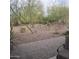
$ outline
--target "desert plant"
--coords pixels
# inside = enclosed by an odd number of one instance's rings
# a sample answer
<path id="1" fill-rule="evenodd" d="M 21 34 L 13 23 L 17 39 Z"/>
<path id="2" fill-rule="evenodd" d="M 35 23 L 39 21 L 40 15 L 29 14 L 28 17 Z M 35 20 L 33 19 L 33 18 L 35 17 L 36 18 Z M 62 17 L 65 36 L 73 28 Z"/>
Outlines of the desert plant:
<path id="1" fill-rule="evenodd" d="M 20 30 L 21 34 L 22 33 L 26 32 L 26 28 L 22 27 Z"/>

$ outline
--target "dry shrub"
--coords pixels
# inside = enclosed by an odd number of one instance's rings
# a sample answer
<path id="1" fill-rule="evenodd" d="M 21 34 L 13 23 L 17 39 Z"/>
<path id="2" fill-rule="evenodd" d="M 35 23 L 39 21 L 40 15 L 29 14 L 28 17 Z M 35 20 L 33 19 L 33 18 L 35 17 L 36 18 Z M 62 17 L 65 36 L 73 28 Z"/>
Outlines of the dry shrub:
<path id="1" fill-rule="evenodd" d="M 26 28 L 22 27 L 20 30 L 21 34 L 22 33 L 26 32 Z"/>

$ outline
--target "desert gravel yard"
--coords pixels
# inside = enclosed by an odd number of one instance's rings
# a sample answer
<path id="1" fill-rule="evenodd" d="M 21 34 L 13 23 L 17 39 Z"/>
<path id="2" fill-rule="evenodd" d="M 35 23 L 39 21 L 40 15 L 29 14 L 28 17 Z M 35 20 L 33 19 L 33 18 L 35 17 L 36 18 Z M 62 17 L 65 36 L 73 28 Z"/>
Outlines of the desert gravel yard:
<path id="1" fill-rule="evenodd" d="M 13 55 L 20 56 L 20 58 L 18 59 L 48 59 L 52 57 L 57 55 L 57 51 L 56 51 L 58 47 L 64 43 L 65 39 L 66 38 L 62 35 L 61 34 L 65 32 L 67 30 L 66 26 L 65 26 L 61 24 L 49 25 L 50 26 L 39 24 L 35 24 L 33 28 L 32 26 L 31 29 L 33 32 L 32 34 L 26 27 L 27 26 L 16 26 L 13 28 L 15 39 L 14 38 L 15 46 L 15 47 L 11 54 L 13 57 Z M 25 28 L 25 32 L 21 33 L 21 29 L 24 28 Z M 29 26 L 30 28 L 30 25 Z"/>
<path id="2" fill-rule="evenodd" d="M 58 47 L 64 43 L 64 37 L 60 36 L 61 37 L 58 37 L 54 38 L 56 37 L 45 40 L 42 40 L 34 42 L 28 43 L 24 44 L 26 43 L 18 45 L 14 50 L 12 54 L 18 56 L 20 56 L 21 59 L 48 59 L 49 58 L 57 55 L 57 52 L 56 51 Z"/>
<path id="3" fill-rule="evenodd" d="M 33 42 L 43 40 L 50 39 L 52 37 L 56 37 L 61 36 L 61 34 L 65 32 L 67 30 L 66 26 L 61 24 L 49 25 L 50 26 L 39 24 L 35 24 L 33 28 L 32 26 L 31 29 L 33 32 L 33 34 L 30 32 L 26 26 L 16 26 L 13 28 L 15 39 L 16 46 L 17 44 L 21 44 Z M 25 32 L 21 33 L 21 29 L 24 28 L 25 28 Z M 28 25 L 29 27 L 31 26 L 29 25 Z"/>

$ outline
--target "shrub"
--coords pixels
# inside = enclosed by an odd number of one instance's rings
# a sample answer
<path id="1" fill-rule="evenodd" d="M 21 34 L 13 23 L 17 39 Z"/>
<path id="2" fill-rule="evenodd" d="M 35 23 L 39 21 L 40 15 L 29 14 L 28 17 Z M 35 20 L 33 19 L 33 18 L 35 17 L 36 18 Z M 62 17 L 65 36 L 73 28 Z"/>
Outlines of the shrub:
<path id="1" fill-rule="evenodd" d="M 26 28 L 22 27 L 20 31 L 22 33 L 26 32 Z"/>

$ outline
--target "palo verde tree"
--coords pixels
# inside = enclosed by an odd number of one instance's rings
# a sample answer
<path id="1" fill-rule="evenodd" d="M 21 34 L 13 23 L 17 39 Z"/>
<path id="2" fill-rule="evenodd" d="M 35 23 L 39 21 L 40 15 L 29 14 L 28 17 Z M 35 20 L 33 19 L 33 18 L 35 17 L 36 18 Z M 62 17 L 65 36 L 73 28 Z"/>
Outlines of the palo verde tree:
<path id="1" fill-rule="evenodd" d="M 31 24 L 39 22 L 42 17 L 43 17 L 43 12 L 44 14 L 43 10 L 43 6 L 40 0 L 27 0 L 25 5 L 22 9 L 21 11 L 21 15 L 24 16 L 25 20 L 23 21 L 26 23 L 30 23 Z"/>
<path id="2" fill-rule="evenodd" d="M 17 1 L 16 0 L 12 0 L 12 3 L 11 3 L 11 11 L 13 8 L 14 12 L 13 11 L 11 13 L 12 16 L 11 17 L 14 20 L 14 23 L 15 25 L 18 25 L 18 24 L 27 24 L 27 23 L 30 23 L 30 24 L 36 23 L 38 22 L 41 21 L 42 18 L 44 13 L 44 11 L 43 11 L 43 6 L 40 0 L 26 0 L 26 1 L 23 0 L 20 0 L 20 1 L 19 0 Z M 15 13 L 18 15 L 16 16 Z M 16 12 L 14 13 L 14 12 Z M 16 2 L 16 3 L 15 2 Z M 25 2 L 25 3 L 24 3 Z"/>

